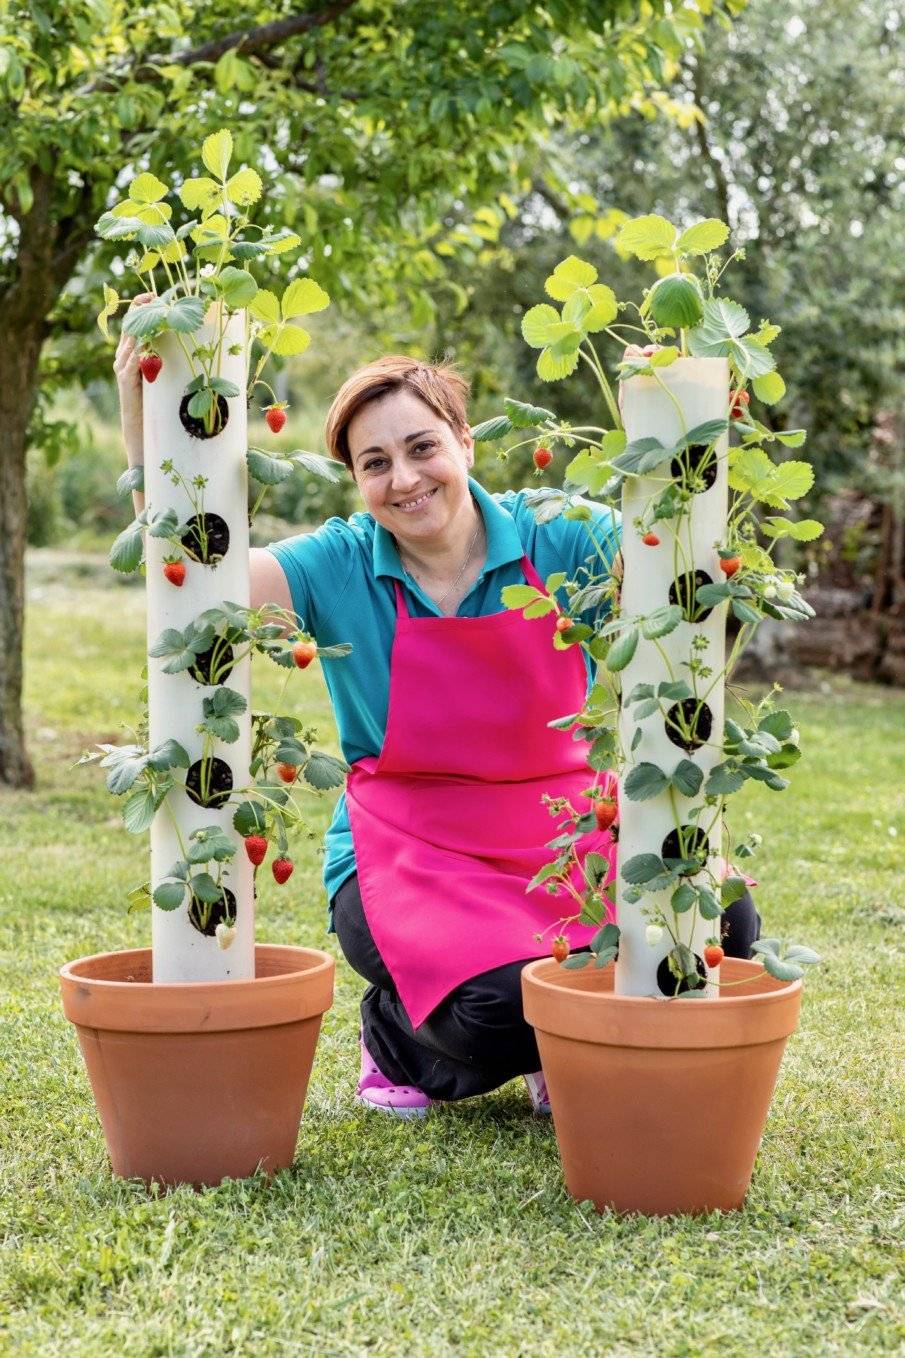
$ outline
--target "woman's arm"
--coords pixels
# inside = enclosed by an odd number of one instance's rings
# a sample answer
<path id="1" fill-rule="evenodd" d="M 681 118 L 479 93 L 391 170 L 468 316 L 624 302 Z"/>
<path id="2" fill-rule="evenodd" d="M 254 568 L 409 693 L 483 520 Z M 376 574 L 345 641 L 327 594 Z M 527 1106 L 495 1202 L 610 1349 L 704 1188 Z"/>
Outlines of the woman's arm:
<path id="1" fill-rule="evenodd" d="M 138 347 L 136 339 L 122 331 L 114 360 L 114 372 L 118 388 L 122 434 L 129 467 L 143 466 L 143 381 L 139 366 Z M 292 599 L 285 573 L 273 554 L 264 549 L 251 549 L 249 557 L 251 607 L 259 607 L 265 603 L 273 603 L 288 611 L 292 611 Z M 144 508 L 145 502 L 143 492 L 133 491 L 133 504 L 137 516 Z M 140 305 L 151 299 L 152 294 L 146 293 L 137 296 L 133 305 Z"/>

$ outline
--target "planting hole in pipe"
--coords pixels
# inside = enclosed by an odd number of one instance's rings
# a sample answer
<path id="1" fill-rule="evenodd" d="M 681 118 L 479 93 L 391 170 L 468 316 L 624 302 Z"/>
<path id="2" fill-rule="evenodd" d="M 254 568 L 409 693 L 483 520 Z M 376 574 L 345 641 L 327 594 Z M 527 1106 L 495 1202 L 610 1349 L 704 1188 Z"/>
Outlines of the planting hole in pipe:
<path id="1" fill-rule="evenodd" d="M 189 671 L 190 675 L 199 683 L 205 685 L 221 684 L 226 682 L 232 672 L 235 652 L 233 646 L 223 639 L 219 638 L 208 649 L 197 656 Z M 216 664 L 216 674 L 213 668 Z"/>
<path id="2" fill-rule="evenodd" d="M 686 573 L 677 578 L 671 585 L 669 591 L 669 603 L 680 605 L 685 621 L 698 623 L 707 618 L 712 611 L 713 606 L 698 606 L 696 596 L 698 588 L 713 583 L 712 577 L 704 570 L 696 570 L 693 574 Z"/>
<path id="3" fill-rule="evenodd" d="M 206 513 L 202 515 L 196 515 L 188 521 L 188 527 L 181 539 L 182 545 L 190 555 L 204 565 L 216 565 L 225 555 L 229 548 L 230 535 L 228 525 L 222 517 L 213 513 Z"/>
<path id="4" fill-rule="evenodd" d="M 214 937 L 218 923 L 225 922 L 229 924 L 235 923 L 236 915 L 236 899 L 234 893 L 223 886 L 218 900 L 213 902 L 203 902 L 192 893 L 188 913 L 189 920 L 193 927 L 207 937 Z"/>
<path id="5" fill-rule="evenodd" d="M 716 453 L 712 446 L 701 444 L 695 444 L 684 450 L 682 454 L 673 459 L 670 468 L 670 475 L 686 489 L 694 493 L 704 493 L 714 485 L 717 477 L 717 460 Z"/>
<path id="6" fill-rule="evenodd" d="M 670 970 L 668 958 L 664 958 L 657 970 L 657 985 L 662 994 L 669 997 L 683 994 L 689 991 L 702 989 L 706 983 L 706 968 L 701 957 L 694 953 L 695 964 L 697 971 L 697 983 L 693 982 L 690 977 L 683 977 L 680 981 Z"/>
<path id="7" fill-rule="evenodd" d="M 219 394 L 217 398 L 217 413 L 212 431 L 208 432 L 203 418 L 190 415 L 188 411 L 188 406 L 192 396 L 188 394 L 181 400 L 179 411 L 179 418 L 183 427 L 191 437 L 201 440 L 207 440 L 218 436 L 226 426 L 229 418 L 229 408 L 226 398 Z"/>
<path id="8" fill-rule="evenodd" d="M 670 860 L 674 861 L 696 859 L 701 869 L 705 865 L 709 850 L 709 836 L 701 827 L 685 824 L 681 832 L 682 842 L 680 843 L 679 831 L 674 829 L 664 838 L 661 848 L 661 856 L 664 861 Z M 683 875 L 693 876 L 697 868 Z"/>
<path id="9" fill-rule="evenodd" d="M 227 802 L 233 787 L 233 779 L 231 769 L 225 761 L 216 756 L 207 761 L 199 760 L 192 764 L 186 773 L 185 786 L 188 797 L 198 805 L 217 809 Z"/>
<path id="10" fill-rule="evenodd" d="M 713 729 L 713 716 L 709 705 L 692 698 L 688 698 L 674 704 L 668 710 L 665 719 L 665 732 L 671 742 L 689 753 L 699 748 L 708 741 Z"/>

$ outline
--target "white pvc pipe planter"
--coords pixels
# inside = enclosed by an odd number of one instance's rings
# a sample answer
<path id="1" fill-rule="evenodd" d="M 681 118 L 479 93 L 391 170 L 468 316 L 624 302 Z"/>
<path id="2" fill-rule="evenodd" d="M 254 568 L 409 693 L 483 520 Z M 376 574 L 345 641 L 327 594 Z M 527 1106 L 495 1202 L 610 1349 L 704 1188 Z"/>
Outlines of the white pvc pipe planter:
<path id="1" fill-rule="evenodd" d="M 247 357 L 244 311 L 229 318 L 218 375 L 238 385 L 241 395 L 228 400 L 229 415 L 225 427 L 212 438 L 192 438 L 180 420 L 180 407 L 191 373 L 175 336 L 163 335 L 158 345 L 164 367 L 154 383 L 144 385 L 145 498 L 154 514 L 171 506 L 182 524 L 194 511 L 183 487 L 175 485 L 159 465 L 168 458 L 188 482 L 200 474 L 206 477 L 203 512 L 220 516 L 229 529 L 228 549 L 216 565 L 203 565 L 186 557 L 185 584 L 176 588 L 165 579 L 162 565 L 171 545 L 146 533 L 148 647 L 169 627 L 182 630 L 204 610 L 229 601 L 247 607 L 250 597 L 247 492 Z M 224 868 L 223 882 L 235 898 L 236 935 L 227 949 L 192 924 L 187 902 L 173 911 L 152 907 L 153 978 L 160 982 L 205 981 L 254 978 L 254 908 L 253 869 L 231 824 L 235 804 L 198 806 L 182 788 L 175 788 L 158 811 L 151 826 L 151 887 L 153 891 L 183 854 L 173 822 L 174 818 L 185 843 L 196 828 L 217 825 L 238 844 L 238 852 Z M 202 754 L 203 737 L 195 730 L 203 718 L 202 701 L 215 691 L 184 671 L 171 675 L 163 673 L 164 660 L 148 658 L 149 748 L 171 738 L 182 744 L 194 764 Z M 214 755 L 228 765 L 234 790 L 248 786 L 251 747 L 250 658 L 239 660 L 224 684 L 246 699 L 246 711 L 237 717 L 240 733 L 236 742 L 215 744 Z M 217 340 L 211 312 L 205 327 L 185 339 L 187 348 Z"/>
<path id="2" fill-rule="evenodd" d="M 675 406 L 654 377 L 636 376 L 625 381 L 622 388 L 623 419 L 628 442 L 652 436 L 668 447 L 697 425 L 727 418 L 729 391 L 728 360 L 717 358 L 680 358 L 658 374 L 682 410 L 684 430 Z M 633 522 L 670 475 L 669 461 L 649 474 L 625 479 L 622 504 L 624 577 L 621 594 L 622 613 L 631 619 L 667 604 L 674 577 L 675 519 L 654 525 L 661 542 L 657 547 L 644 546 Z M 684 662 L 690 658 L 692 637 L 702 633 L 708 645 L 701 655 L 713 674 L 700 688 L 707 688 L 724 668 L 726 605 L 722 602 L 697 624 L 684 621 L 657 642 L 641 638 L 632 659 L 622 672 L 622 693 L 627 696 L 638 682 L 655 686 L 672 678 L 690 680 Z M 646 941 L 644 905 L 659 906 L 671 922 L 670 889 L 647 895 L 635 904 L 624 899 L 625 884 L 619 874 L 616 899 L 620 941 L 614 977 L 616 994 L 663 997 L 656 972 L 674 944 L 666 931 L 654 947 Z M 694 761 L 706 775 L 721 758 L 724 718 L 724 682 L 721 676 L 706 699 L 712 719 L 707 743 L 690 752 L 669 739 L 663 718 L 657 713 L 636 723 L 631 707 L 621 709 L 620 732 L 627 759 L 623 776 L 645 760 L 670 773 L 683 757 Z M 717 441 L 716 479 L 710 488 L 693 496 L 689 516 L 682 520 L 679 573 L 702 571 L 715 583 L 722 581 L 717 548 L 724 540 L 728 506 L 727 433 Z M 639 853 L 664 856 L 664 840 L 675 828 L 673 805 L 667 792 L 643 801 L 620 797 L 619 861 L 623 864 Z M 682 939 L 700 959 L 706 939 L 719 933 L 719 921 L 702 921 L 696 911 L 678 916 Z M 684 825 L 690 808 L 704 801 L 703 792 L 690 799 L 672 791 Z M 709 835 L 712 855 L 721 853 L 722 824 L 717 821 Z M 634 751 L 631 744 L 640 723 L 641 735 Z M 668 656 L 674 672 L 671 677 L 662 655 Z M 717 969 L 707 975 L 710 982 L 718 977 Z M 709 809 L 704 814 L 705 825 L 713 815 Z M 709 984 L 707 993 L 716 995 L 716 986 Z"/>

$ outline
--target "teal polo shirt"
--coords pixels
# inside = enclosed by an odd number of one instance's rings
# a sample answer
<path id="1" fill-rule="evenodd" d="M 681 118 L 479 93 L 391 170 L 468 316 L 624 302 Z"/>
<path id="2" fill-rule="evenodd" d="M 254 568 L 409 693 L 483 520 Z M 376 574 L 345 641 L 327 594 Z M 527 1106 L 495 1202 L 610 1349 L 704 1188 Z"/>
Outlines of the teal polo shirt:
<path id="1" fill-rule="evenodd" d="M 389 697 L 390 663 L 396 616 L 394 580 L 401 581 L 411 616 L 442 616 L 436 605 L 404 571 L 392 535 L 369 514 L 360 512 L 344 520 L 335 516 L 314 532 L 285 539 L 268 546 L 286 575 L 295 614 L 321 647 L 349 641 L 353 651 L 343 658 L 322 660 L 322 669 L 333 708 L 342 752 L 349 764 L 363 757 L 380 755 L 385 735 Z M 489 494 L 474 478 L 469 478 L 470 490 L 482 514 L 486 530 L 487 554 L 483 569 L 459 607 L 457 616 L 478 617 L 502 611 L 501 592 L 505 586 L 525 582 L 519 563 L 526 554 L 542 579 L 564 570 L 571 579 L 583 564 L 596 573 L 602 566 L 584 522 L 560 518 L 538 525 L 524 491 Z M 326 836 L 323 879 L 329 901 L 357 868 L 344 793 L 339 798 Z M 619 513 L 587 500 L 595 521 L 591 526 L 608 562 L 618 550 L 620 533 Z M 560 604 L 568 603 L 564 590 L 558 592 Z M 590 684 L 592 668 L 585 652 Z M 592 612 L 583 620 L 594 621 Z"/>

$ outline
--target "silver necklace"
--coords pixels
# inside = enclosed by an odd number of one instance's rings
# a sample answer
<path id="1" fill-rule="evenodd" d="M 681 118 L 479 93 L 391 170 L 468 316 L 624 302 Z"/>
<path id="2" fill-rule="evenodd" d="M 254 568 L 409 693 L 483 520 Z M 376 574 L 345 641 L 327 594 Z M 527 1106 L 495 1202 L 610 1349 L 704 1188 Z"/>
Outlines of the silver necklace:
<path id="1" fill-rule="evenodd" d="M 435 600 L 437 607 L 441 609 L 447 598 L 451 595 L 462 578 L 471 559 L 472 553 L 479 536 L 481 525 L 481 519 L 479 514 L 478 522 L 474 534 L 468 547 L 465 559 L 455 578 L 443 595 Z M 400 550 L 399 556 L 405 573 L 415 582 L 421 584 L 423 589 L 427 587 L 409 568 Z"/>

